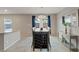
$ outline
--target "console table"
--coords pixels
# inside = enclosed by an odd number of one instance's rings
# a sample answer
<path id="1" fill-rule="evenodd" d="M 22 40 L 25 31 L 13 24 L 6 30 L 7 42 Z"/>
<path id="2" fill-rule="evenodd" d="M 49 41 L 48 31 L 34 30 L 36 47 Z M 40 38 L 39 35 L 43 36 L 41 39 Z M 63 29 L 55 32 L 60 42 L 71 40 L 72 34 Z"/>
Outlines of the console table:
<path id="1" fill-rule="evenodd" d="M 70 39 L 70 51 L 73 50 L 76 52 L 78 51 L 78 38 L 79 36 L 75 35 L 77 36 L 72 36 L 71 34 Z M 71 46 L 71 40 L 74 39 L 76 40 L 76 48 L 72 49 Z"/>

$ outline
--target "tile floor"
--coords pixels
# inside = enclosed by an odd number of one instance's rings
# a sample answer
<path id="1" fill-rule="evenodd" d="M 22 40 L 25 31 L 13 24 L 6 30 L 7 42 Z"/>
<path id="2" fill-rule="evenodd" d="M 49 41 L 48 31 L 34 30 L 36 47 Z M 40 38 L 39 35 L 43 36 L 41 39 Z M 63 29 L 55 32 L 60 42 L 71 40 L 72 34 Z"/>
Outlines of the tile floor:
<path id="1" fill-rule="evenodd" d="M 33 52 L 32 47 L 31 49 L 32 41 L 32 37 L 28 37 L 19 41 L 14 45 L 5 51 L 6 52 Z M 51 48 L 49 52 L 69 52 L 70 50 L 66 47 L 62 44 L 64 43 L 61 43 L 59 39 L 56 37 L 50 37 Z M 42 52 L 46 52 L 47 50 L 46 49 L 42 49 L 41 53 Z M 35 49 L 35 52 L 40 52 L 40 50 L 39 49 Z"/>

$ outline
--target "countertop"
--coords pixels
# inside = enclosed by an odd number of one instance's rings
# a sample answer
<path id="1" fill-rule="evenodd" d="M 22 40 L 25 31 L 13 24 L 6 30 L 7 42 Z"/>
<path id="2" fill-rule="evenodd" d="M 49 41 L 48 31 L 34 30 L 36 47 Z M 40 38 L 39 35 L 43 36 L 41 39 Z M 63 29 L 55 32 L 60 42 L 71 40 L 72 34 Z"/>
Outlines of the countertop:
<path id="1" fill-rule="evenodd" d="M 39 29 L 41 28 L 33 28 L 33 31 L 36 32 L 49 32 L 50 30 L 50 28 L 45 29 L 47 28 L 43 28 L 43 30 Z"/>

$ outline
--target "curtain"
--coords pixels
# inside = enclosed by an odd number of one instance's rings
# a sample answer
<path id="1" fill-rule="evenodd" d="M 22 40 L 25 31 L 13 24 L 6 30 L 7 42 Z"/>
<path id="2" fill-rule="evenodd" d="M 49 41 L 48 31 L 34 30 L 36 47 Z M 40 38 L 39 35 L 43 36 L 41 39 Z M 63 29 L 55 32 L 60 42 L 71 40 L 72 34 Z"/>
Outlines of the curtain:
<path id="1" fill-rule="evenodd" d="M 48 26 L 51 27 L 51 20 L 49 15 L 48 18 Z"/>
<path id="2" fill-rule="evenodd" d="M 35 16 L 32 16 L 32 27 L 35 27 Z"/>

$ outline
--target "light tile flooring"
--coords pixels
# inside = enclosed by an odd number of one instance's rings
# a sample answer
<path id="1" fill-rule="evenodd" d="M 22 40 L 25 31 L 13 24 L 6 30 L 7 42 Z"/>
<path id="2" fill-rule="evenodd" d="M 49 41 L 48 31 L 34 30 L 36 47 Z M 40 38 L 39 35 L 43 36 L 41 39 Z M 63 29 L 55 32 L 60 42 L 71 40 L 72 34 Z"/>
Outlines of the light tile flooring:
<path id="1" fill-rule="evenodd" d="M 28 37 L 19 41 L 14 45 L 5 51 L 6 52 L 33 52 L 32 47 L 31 49 L 32 41 L 32 37 Z M 69 52 L 69 49 L 63 45 L 57 37 L 50 37 L 51 48 L 49 52 Z M 42 49 L 41 53 L 42 52 L 46 52 L 47 50 L 46 49 Z M 35 49 L 35 52 L 40 52 L 40 50 L 39 49 Z"/>

